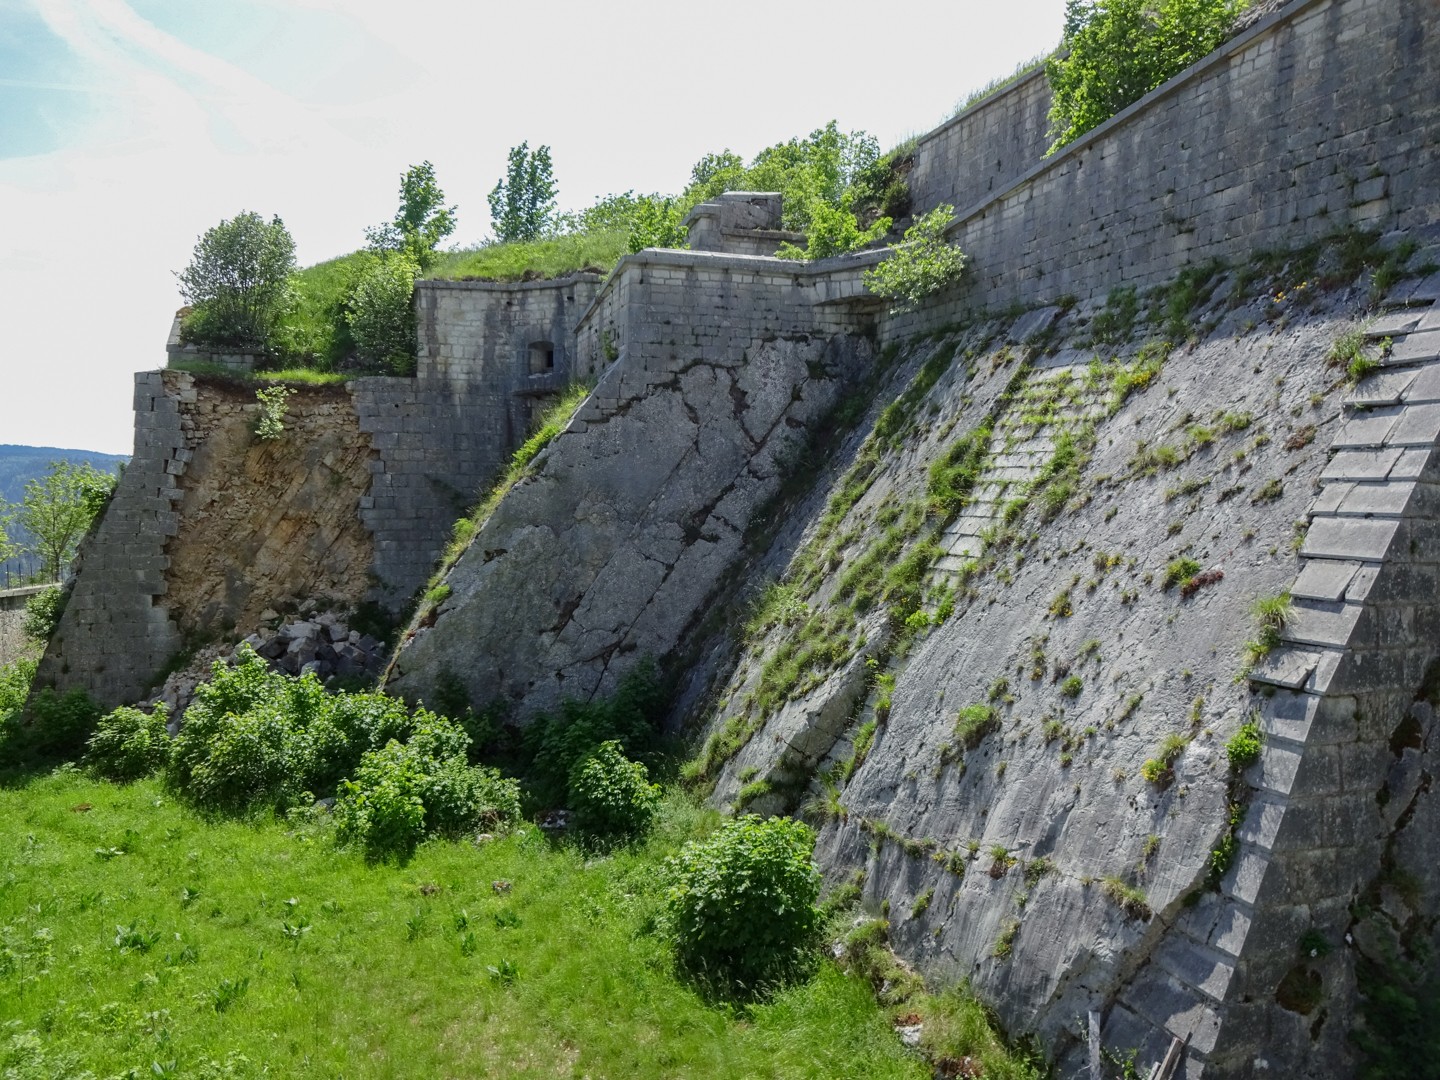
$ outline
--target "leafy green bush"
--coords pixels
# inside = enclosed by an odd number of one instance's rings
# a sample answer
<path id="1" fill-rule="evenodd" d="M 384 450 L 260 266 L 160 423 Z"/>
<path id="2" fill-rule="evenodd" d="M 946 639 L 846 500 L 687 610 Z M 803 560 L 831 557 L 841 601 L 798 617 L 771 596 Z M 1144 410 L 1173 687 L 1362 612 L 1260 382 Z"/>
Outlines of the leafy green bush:
<path id="1" fill-rule="evenodd" d="M 415 319 L 412 304 L 414 281 L 420 270 L 419 264 L 408 255 L 394 252 L 368 260 L 356 283 L 345 318 L 359 358 L 368 370 L 383 370 L 396 375 L 408 375 L 414 372 L 417 352 Z"/>
<path id="2" fill-rule="evenodd" d="M 267 223 L 255 212 L 244 212 L 211 228 L 198 240 L 189 266 L 178 275 L 181 293 L 193 307 L 181 326 L 185 340 L 205 345 L 263 349 L 291 301 L 288 279 L 294 268 L 294 241 L 278 216 Z"/>
<path id="3" fill-rule="evenodd" d="M 297 679 L 269 671 L 267 663 L 244 645 L 234 668 L 217 661 L 210 681 L 199 686 L 172 747 L 165 774 L 171 787 L 199 807 L 239 814 L 259 805 L 287 806 L 304 793 L 330 793 L 341 778 L 352 773 L 364 754 L 394 739 L 407 739 L 431 716 L 421 710 L 412 719 L 403 703 L 379 694 L 328 694 L 312 673 Z"/>
<path id="4" fill-rule="evenodd" d="M 163 767 L 168 757 L 171 740 L 167 730 L 169 711 L 165 703 L 159 703 L 151 714 L 129 707 L 120 707 L 100 719 L 88 743 L 83 763 L 97 776 L 119 782 L 128 782 L 150 775 Z"/>
<path id="5" fill-rule="evenodd" d="M 648 772 L 643 764 L 626 758 L 618 741 L 610 740 L 599 745 L 573 767 L 569 781 L 569 802 L 575 828 L 583 834 L 602 841 L 623 839 L 641 836 L 649 829 L 659 805 L 660 787 L 648 781 Z"/>
<path id="6" fill-rule="evenodd" d="M 556 806 L 566 801 L 572 769 L 601 744 L 614 741 L 626 756 L 643 758 L 652 745 L 665 702 L 654 664 L 645 660 L 625 676 L 612 696 L 587 702 L 565 701 L 556 715 L 540 715 L 525 731 L 524 748 L 530 759 L 528 786 L 533 796 L 543 805 Z"/>
<path id="7" fill-rule="evenodd" d="M 1046 73 L 1054 94 L 1050 117 L 1051 153 L 1100 124 L 1218 47 L 1227 39 L 1244 2 L 1238 0 L 1067 0 L 1065 27 L 1061 46 L 1046 62 Z"/>
<path id="8" fill-rule="evenodd" d="M 273 385 L 256 390 L 256 398 L 259 408 L 254 428 L 255 437 L 263 442 L 277 440 L 284 435 L 284 422 L 288 399 L 294 392 L 289 386 Z"/>
<path id="9" fill-rule="evenodd" d="M 901 301 L 904 307 L 913 307 L 921 300 L 958 279 L 964 271 L 966 259 L 960 249 L 946 241 L 945 231 L 954 213 L 954 206 L 942 205 L 916 219 L 905 232 L 903 242 L 889 258 L 864 274 L 863 280 L 867 288 L 877 295 Z"/>
<path id="10" fill-rule="evenodd" d="M 789 243 L 783 244 L 776 254 L 783 259 L 812 260 L 827 258 L 851 252 L 885 236 L 892 222 L 891 218 L 882 216 L 862 230 L 853 211 L 853 201 L 848 192 L 842 198 L 838 206 L 833 207 L 818 201 L 811 207 L 807 246 L 803 249 Z"/>
<path id="11" fill-rule="evenodd" d="M 821 879 L 810 858 L 815 836 L 809 827 L 795 820 L 748 815 L 724 826 L 707 840 L 691 842 L 667 865 L 671 881 L 666 894 L 666 919 L 681 967 L 720 990 L 755 996 L 804 971 L 812 956 L 819 922 L 818 897 Z"/>
<path id="12" fill-rule="evenodd" d="M 352 780 L 341 781 L 335 809 L 340 842 L 358 842 L 370 858 L 406 857 L 426 835 L 457 836 L 476 827 L 494 827 L 519 820 L 519 782 L 501 777 L 496 770 L 468 765 L 466 755 L 470 738 L 452 721 L 419 710 L 415 717 L 415 727 L 408 744 L 390 741 L 382 748 L 365 752 Z"/>
<path id="13" fill-rule="evenodd" d="M 1225 744 L 1228 761 L 1232 772 L 1240 772 L 1260 759 L 1262 744 L 1262 733 L 1258 722 L 1251 720 L 1242 726 Z"/>
<path id="14" fill-rule="evenodd" d="M 22 633 L 31 641 L 42 644 L 48 642 L 60 620 L 68 597 L 68 591 L 63 587 L 57 585 L 35 594 L 26 601 L 22 626 Z"/>
<path id="15" fill-rule="evenodd" d="M 102 711 L 83 690 L 76 688 L 61 694 L 50 688 L 42 689 L 31 701 L 29 709 L 30 716 L 26 737 L 31 752 L 37 755 L 71 761 L 80 755 Z"/>

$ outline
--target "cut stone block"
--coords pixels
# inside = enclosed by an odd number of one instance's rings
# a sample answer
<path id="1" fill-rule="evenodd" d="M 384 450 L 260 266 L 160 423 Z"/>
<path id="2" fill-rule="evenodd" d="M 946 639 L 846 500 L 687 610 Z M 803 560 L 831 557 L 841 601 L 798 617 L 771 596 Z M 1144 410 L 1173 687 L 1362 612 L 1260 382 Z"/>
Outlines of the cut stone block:
<path id="1" fill-rule="evenodd" d="M 1257 788 L 1282 795 L 1289 795 L 1302 759 L 1302 752 L 1291 746 L 1268 742 L 1262 749 L 1260 762 L 1249 771 Z"/>
<path id="2" fill-rule="evenodd" d="M 1410 447 L 1403 449 L 1400 456 L 1392 467 L 1388 475 L 1391 480 L 1414 480 L 1420 478 L 1428 462 L 1431 450 L 1427 448 Z"/>
<path id="3" fill-rule="evenodd" d="M 1376 484 L 1354 484 L 1343 500 L 1338 511 L 1341 515 L 1354 516 L 1401 516 L 1410 500 L 1415 488 L 1414 481 L 1400 481 Z"/>
<path id="4" fill-rule="evenodd" d="M 1431 307 L 1425 310 L 1417 328 L 1422 331 L 1440 329 L 1440 304 L 1432 304 Z"/>
<path id="5" fill-rule="evenodd" d="M 1427 311 L 1421 308 L 1397 310 L 1381 316 L 1365 328 L 1366 338 L 1378 339 L 1407 333 L 1417 328 Z"/>
<path id="6" fill-rule="evenodd" d="M 1440 364 L 1431 364 L 1418 369 L 1402 398 L 1409 404 L 1440 401 Z M 1412 373 L 1410 372 L 1384 372 L 1365 382 L 1368 383 L 1379 379 L 1404 377 Z"/>
<path id="7" fill-rule="evenodd" d="M 1227 958 L 1187 939 L 1169 935 L 1159 946 L 1155 958 L 1161 967 L 1181 982 L 1201 992 L 1214 1001 L 1223 1001 L 1235 968 Z"/>
<path id="8" fill-rule="evenodd" d="M 1414 369 L 1400 369 L 1389 371 L 1379 371 L 1364 379 L 1344 400 L 1345 404 L 1352 407 L 1367 408 L 1397 404 L 1410 386 L 1416 381 L 1417 373 Z M 1440 380 L 1437 380 L 1436 390 L 1440 390 Z"/>
<path id="9" fill-rule="evenodd" d="M 1356 574 L 1346 589 L 1344 598 L 1349 601 L 1357 603 L 1363 602 L 1368 596 L 1379 575 L 1379 566 L 1370 565 L 1361 568 Z"/>
<path id="10" fill-rule="evenodd" d="M 1304 565 L 1291 591 L 1292 597 L 1325 601 L 1339 601 L 1344 597 L 1346 589 L 1360 565 L 1356 562 L 1323 560 L 1309 560 Z"/>
<path id="11" fill-rule="evenodd" d="M 1332 444 L 1334 448 L 1373 448 L 1385 445 L 1389 434 L 1401 416 L 1402 410 L 1398 405 L 1359 412 L 1346 423 Z"/>
<path id="12" fill-rule="evenodd" d="M 1251 681 L 1297 690 L 1303 687 L 1318 664 L 1320 657 L 1318 652 L 1301 649 L 1282 647 L 1273 650 L 1253 667 L 1248 676 Z"/>
<path id="13" fill-rule="evenodd" d="M 1415 332 L 1395 339 L 1389 352 L 1380 362 L 1386 367 L 1419 363 L 1440 357 L 1440 329 L 1421 332 Z"/>
<path id="14" fill-rule="evenodd" d="M 1347 518 L 1318 518 L 1313 521 L 1301 551 L 1301 555 L 1312 558 L 1354 559 L 1378 562 L 1385 557 L 1398 526 L 1399 521 L 1382 519 L 1362 520 Z"/>
<path id="15" fill-rule="evenodd" d="M 1400 450 L 1342 450 L 1329 462 L 1321 474 L 1320 480 L 1380 480 L 1386 477 L 1400 456 Z"/>
<path id="16" fill-rule="evenodd" d="M 1243 821 L 1236 835 L 1243 841 L 1265 850 L 1272 850 L 1285 814 L 1285 801 L 1264 798 L 1255 800 L 1247 812 Z"/>
<path id="17" fill-rule="evenodd" d="M 1307 738 L 1318 709 L 1318 701 L 1312 695 L 1302 694 L 1278 694 L 1271 699 L 1261 716 L 1261 727 L 1267 738 L 1275 738 L 1302 745 Z"/>
<path id="18" fill-rule="evenodd" d="M 1320 601 L 1312 601 L 1296 604 L 1282 632 L 1283 639 L 1296 644 L 1341 648 L 1349 643 L 1362 609 L 1358 604 L 1335 604 L 1326 606 Z"/>
<path id="19" fill-rule="evenodd" d="M 1356 485 L 1352 482 L 1336 482 L 1325 485 L 1312 503 L 1309 513 L 1313 516 L 1323 514 L 1332 514 L 1338 511 L 1344 500 Z"/>
<path id="20" fill-rule="evenodd" d="M 1259 894 L 1269 862 L 1268 856 L 1259 850 L 1245 846 L 1241 850 L 1232 868 L 1222 881 L 1221 889 L 1224 894 L 1252 906 Z"/>
<path id="21" fill-rule="evenodd" d="M 1408 405 L 1402 415 L 1386 436 L 1385 443 L 1389 446 L 1430 446 L 1435 444 L 1440 437 L 1440 404 Z"/>

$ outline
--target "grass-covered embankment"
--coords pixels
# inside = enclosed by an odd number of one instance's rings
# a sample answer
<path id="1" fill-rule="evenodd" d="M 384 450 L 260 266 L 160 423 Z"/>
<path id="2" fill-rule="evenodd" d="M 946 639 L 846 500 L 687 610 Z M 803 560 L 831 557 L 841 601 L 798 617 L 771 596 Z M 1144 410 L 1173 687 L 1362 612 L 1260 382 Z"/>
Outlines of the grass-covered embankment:
<path id="1" fill-rule="evenodd" d="M 19 1077 L 65 1075 L 303 1076 L 922 1077 L 929 1071 L 901 1047 L 866 983 L 826 963 L 812 980 L 747 1008 L 710 1004 L 676 976 L 655 919 L 662 901 L 660 866 L 684 841 L 709 831 L 717 819 L 679 796 L 668 796 L 654 834 L 642 845 L 600 858 L 546 839 L 533 825 L 486 843 L 431 841 L 407 865 L 367 864 L 358 852 L 335 849 L 329 818 L 208 820 L 171 798 L 155 779 L 121 787 L 63 770 L 0 789 L 0 1001 L 0 1067 Z"/>

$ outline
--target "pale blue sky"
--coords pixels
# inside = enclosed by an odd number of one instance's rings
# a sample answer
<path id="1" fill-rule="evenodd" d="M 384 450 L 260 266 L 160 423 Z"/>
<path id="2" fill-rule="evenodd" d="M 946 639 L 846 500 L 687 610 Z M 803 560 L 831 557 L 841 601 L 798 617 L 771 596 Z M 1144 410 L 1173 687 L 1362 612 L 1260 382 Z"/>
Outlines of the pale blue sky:
<path id="1" fill-rule="evenodd" d="M 701 154 L 728 147 L 748 157 L 764 146 L 837 119 L 843 128 L 869 130 L 887 146 L 938 123 L 968 91 L 1054 45 L 1060 34 L 1063 0 L 892 0 L 887 5 L 736 0 L 728 3 L 612 2 L 493 3 L 471 0 L 0 0 L 0 371 L 0 442 L 129 452 L 132 372 L 164 363 L 163 343 L 178 297 L 172 272 L 185 266 L 199 232 L 244 209 L 283 216 L 304 264 L 360 247 L 364 227 L 393 215 L 399 176 L 408 165 L 428 158 L 459 215 L 458 242 L 478 242 L 489 229 L 486 195 L 502 172 L 507 148 L 524 140 L 551 145 L 562 206 L 581 207 L 607 191 L 680 189 Z"/>

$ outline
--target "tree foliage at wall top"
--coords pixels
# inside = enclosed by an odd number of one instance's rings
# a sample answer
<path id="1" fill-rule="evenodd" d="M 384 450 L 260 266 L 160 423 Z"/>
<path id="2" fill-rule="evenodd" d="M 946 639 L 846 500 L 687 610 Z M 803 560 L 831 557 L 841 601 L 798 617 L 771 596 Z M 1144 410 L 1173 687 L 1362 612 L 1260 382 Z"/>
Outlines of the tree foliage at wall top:
<path id="1" fill-rule="evenodd" d="M 399 208 L 393 221 L 366 229 L 366 237 L 370 248 L 377 253 L 403 253 L 423 270 L 433 261 L 438 244 L 453 233 L 457 225 L 456 206 L 446 206 L 444 193 L 437 183 L 433 164 L 427 160 L 418 165 L 411 166 L 401 177 Z"/>
<path id="2" fill-rule="evenodd" d="M 1218 47 L 1228 38 L 1247 0 L 1067 0 L 1064 33 L 1060 49 L 1046 62 L 1046 74 L 1054 93 L 1050 117 L 1051 154 L 1100 124 Z"/>
<path id="3" fill-rule="evenodd" d="M 679 196 L 614 194 L 599 200 L 592 209 L 605 212 L 627 230 L 631 252 L 650 247 L 683 247 L 687 236 L 681 222 L 694 206 L 732 190 L 779 191 L 783 197 L 783 228 L 812 234 L 809 249 L 789 248 L 792 256 L 815 258 L 849 251 L 883 235 L 891 222 L 877 216 L 861 227 L 855 212 L 862 203 L 888 208 L 891 201 L 904 212 L 903 192 L 889 191 L 891 155 L 881 156 L 876 139 L 862 131 L 843 133 L 833 120 L 804 137 L 796 137 L 760 151 L 749 165 L 730 149 L 705 154 L 693 165 L 690 182 Z M 584 213 L 571 220 L 593 227 Z"/>
<path id="4" fill-rule="evenodd" d="M 527 140 L 509 151 L 506 176 L 499 181 L 489 196 L 493 231 L 500 242 L 519 242 L 539 239 L 549 231 L 555 220 L 557 185 L 553 176 L 550 147 L 543 145 L 531 152 Z"/>
<path id="5" fill-rule="evenodd" d="M 186 340 L 205 345 L 249 349 L 264 349 L 277 323 L 292 302 L 287 280 L 295 267 L 294 241 L 278 215 L 268 223 L 257 213 L 245 211 L 207 230 L 198 240 L 188 267 L 177 274 L 181 293 L 193 308 L 182 324 Z"/>

